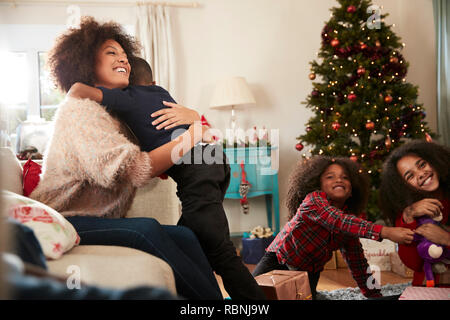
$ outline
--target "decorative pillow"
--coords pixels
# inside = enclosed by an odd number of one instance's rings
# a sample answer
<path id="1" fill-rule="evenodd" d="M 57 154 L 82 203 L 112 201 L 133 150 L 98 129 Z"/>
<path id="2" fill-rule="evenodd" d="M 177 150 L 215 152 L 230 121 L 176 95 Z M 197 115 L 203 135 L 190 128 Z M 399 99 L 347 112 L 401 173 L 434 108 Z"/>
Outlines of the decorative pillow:
<path id="1" fill-rule="evenodd" d="M 40 180 L 41 167 L 42 166 L 30 159 L 24 164 L 23 169 L 23 194 L 28 197 L 38 184 Z"/>
<path id="2" fill-rule="evenodd" d="M 63 253 L 69 250 L 74 246 L 79 244 L 80 239 L 74 227 L 59 213 L 55 210 L 37 201 L 2 189 L 2 199 L 9 216 L 19 221 L 33 230 L 36 236 L 39 241 L 45 255 L 49 259 L 57 259 L 61 257 Z"/>

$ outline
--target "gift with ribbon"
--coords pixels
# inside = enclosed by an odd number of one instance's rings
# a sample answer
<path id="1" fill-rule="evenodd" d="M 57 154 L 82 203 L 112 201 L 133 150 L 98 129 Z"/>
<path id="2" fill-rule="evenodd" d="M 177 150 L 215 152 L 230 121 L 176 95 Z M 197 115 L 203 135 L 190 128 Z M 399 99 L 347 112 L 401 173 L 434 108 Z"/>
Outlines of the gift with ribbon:
<path id="1" fill-rule="evenodd" d="M 267 273 L 254 277 L 258 284 L 265 294 L 268 300 L 312 300 L 312 296 L 309 283 L 308 273 L 304 271 L 274 270 Z"/>
<path id="2" fill-rule="evenodd" d="M 270 228 L 265 228 L 258 225 L 249 232 L 244 233 L 242 240 L 242 258 L 244 263 L 249 264 L 257 264 L 264 255 L 266 249 L 274 239 L 273 232 Z"/>

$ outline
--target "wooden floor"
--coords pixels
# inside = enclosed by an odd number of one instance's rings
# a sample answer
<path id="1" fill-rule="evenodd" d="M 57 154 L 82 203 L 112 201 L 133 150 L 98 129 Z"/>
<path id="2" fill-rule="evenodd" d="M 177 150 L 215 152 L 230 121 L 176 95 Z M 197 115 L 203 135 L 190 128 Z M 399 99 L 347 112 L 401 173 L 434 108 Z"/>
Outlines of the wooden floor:
<path id="1" fill-rule="evenodd" d="M 341 269 L 329 270 L 324 270 L 321 274 L 319 282 L 317 287 L 317 291 L 327 290 L 328 291 L 345 288 L 352 287 L 357 287 L 356 283 L 352 277 L 351 274 L 347 268 L 339 268 Z M 405 278 L 398 275 L 394 273 L 386 271 L 382 271 L 380 277 L 381 285 L 391 284 L 406 283 L 411 281 L 411 278 Z M 220 276 L 216 276 L 224 298 L 229 296 L 225 290 L 223 286 Z M 256 265 L 246 265 L 251 273 Z"/>

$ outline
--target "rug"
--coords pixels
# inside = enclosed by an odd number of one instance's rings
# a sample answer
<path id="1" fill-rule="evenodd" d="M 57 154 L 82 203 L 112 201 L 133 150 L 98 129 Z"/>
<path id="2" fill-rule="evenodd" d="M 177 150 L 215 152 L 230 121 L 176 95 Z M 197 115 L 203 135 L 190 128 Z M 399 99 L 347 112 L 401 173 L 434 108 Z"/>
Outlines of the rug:
<path id="1" fill-rule="evenodd" d="M 350 288 L 329 291 L 318 291 L 316 297 L 317 300 L 368 300 L 361 292 L 359 288 Z M 387 284 L 381 287 L 381 292 L 384 297 L 394 296 L 398 296 L 402 294 L 406 287 L 411 286 L 411 282 L 406 283 L 398 284 Z"/>

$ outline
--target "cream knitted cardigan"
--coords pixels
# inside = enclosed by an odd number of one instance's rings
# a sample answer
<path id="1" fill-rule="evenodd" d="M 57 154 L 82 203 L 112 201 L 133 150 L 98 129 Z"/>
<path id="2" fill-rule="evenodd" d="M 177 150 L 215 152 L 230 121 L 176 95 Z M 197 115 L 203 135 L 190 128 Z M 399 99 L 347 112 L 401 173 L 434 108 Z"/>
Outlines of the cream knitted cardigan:
<path id="1" fill-rule="evenodd" d="M 60 105 L 55 116 L 53 134 L 44 155 L 44 160 L 40 182 L 30 197 L 48 205 L 66 216 L 83 215 L 110 217 L 123 217 L 130 207 L 137 188 L 149 182 L 151 178 L 151 161 L 149 155 L 127 139 L 125 127 L 96 102 L 86 99 L 66 98 Z"/>

